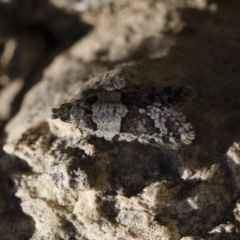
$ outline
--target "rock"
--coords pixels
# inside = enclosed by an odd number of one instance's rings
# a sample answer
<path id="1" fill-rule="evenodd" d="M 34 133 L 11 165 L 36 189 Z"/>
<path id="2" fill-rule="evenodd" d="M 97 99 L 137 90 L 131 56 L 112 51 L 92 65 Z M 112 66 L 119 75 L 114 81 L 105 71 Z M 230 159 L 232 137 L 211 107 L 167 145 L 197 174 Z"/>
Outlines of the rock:
<path id="1" fill-rule="evenodd" d="M 31 75 L 27 74 L 33 87 L 26 90 L 20 109 L 14 117 L 8 112 L 19 88 L 1 85 L 0 99 L 6 101 L 2 119 L 10 119 L 4 127 L 7 137 L 1 136 L 2 145 L 6 154 L 2 153 L 0 161 L 2 167 L 0 201 L 0 215 L 6 214 L 2 221 L 1 235 L 6 239 L 104 239 L 108 240 L 133 239 L 193 239 L 239 239 L 239 148 L 237 139 L 239 134 L 239 52 L 237 30 L 239 26 L 239 5 L 237 1 L 212 4 L 208 5 L 207 1 L 130 1 L 98 1 L 99 5 L 82 0 L 82 21 L 88 21 L 87 25 L 78 22 L 77 1 L 51 2 L 61 7 L 60 11 L 42 1 L 34 15 L 28 1 L 24 1 L 26 8 L 19 9 L 19 17 L 25 24 L 25 30 L 37 22 L 49 27 L 50 31 L 63 45 L 44 58 L 40 57 L 40 63 L 46 66 L 36 70 L 31 68 Z M 72 125 L 57 119 L 51 119 L 51 109 L 82 96 L 83 92 L 96 90 L 102 88 L 109 90 L 127 88 L 149 87 L 150 86 L 182 86 L 189 85 L 195 89 L 196 97 L 182 106 L 181 110 L 187 117 L 195 129 L 196 137 L 192 144 L 175 151 L 171 151 L 141 144 L 137 142 L 110 142 L 103 139 L 89 136 Z M 74 37 L 66 45 L 65 36 L 73 32 L 75 26 L 80 38 L 77 42 Z M 63 17 L 67 23 L 61 28 L 61 15 L 66 9 L 70 12 Z M 21 208 L 29 217 L 20 214 L 20 203 L 14 202 L 15 194 L 21 201 Z M 89 24 L 93 26 L 92 31 L 86 35 Z M 47 5 L 51 11 L 41 14 Z M 113 79 L 121 79 L 115 87 Z M 11 224 L 17 227 L 12 231 L 8 228 Z M 5 94 L 8 90 L 12 93 L 8 99 Z M 11 211 L 11 205 L 16 209 L 15 216 Z M 75 40 L 75 44 L 69 47 Z"/>

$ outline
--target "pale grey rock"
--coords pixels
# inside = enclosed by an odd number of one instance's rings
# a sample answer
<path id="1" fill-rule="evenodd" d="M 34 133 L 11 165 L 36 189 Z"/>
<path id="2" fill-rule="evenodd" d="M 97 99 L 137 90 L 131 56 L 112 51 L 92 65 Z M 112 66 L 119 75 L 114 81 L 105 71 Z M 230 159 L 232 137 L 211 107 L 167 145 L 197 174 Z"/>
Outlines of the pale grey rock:
<path id="1" fill-rule="evenodd" d="M 15 80 L 8 83 L 0 92 L 0 102 L 3 102 L 7 104 L 4 104 L 0 105 L 0 119 L 3 121 L 5 121 L 9 119 L 11 115 L 11 108 L 14 99 L 19 92 L 23 85 L 23 79 L 18 78 L 20 79 L 15 79 Z"/>
<path id="2" fill-rule="evenodd" d="M 232 146 L 229 149 L 227 153 L 228 158 L 228 162 L 227 162 L 230 169 L 231 169 L 232 175 L 234 179 L 237 189 L 236 189 L 238 193 L 240 190 L 240 147 L 239 142 L 234 142 Z"/>
<path id="3" fill-rule="evenodd" d="M 235 218 L 239 223 L 240 219 L 240 207 L 239 200 L 236 204 L 236 206 L 234 210 L 234 216 Z"/>
<path id="4" fill-rule="evenodd" d="M 196 236 L 186 236 L 188 237 L 184 237 L 179 240 L 202 240 L 204 239 Z"/>
<path id="5" fill-rule="evenodd" d="M 23 212 L 32 217 L 32 224 L 19 218 L 11 218 L 8 211 L 6 218 L 0 224 L 1 235 L 9 239 L 25 239 L 30 236 L 33 240 L 50 239 L 79 239 L 83 240 L 98 239 L 110 240 L 131 239 L 151 239 L 196 240 L 239 239 L 239 163 L 238 144 L 234 142 L 239 132 L 239 70 L 238 37 L 235 30 L 239 28 L 239 3 L 217 2 L 218 11 L 213 11 L 214 7 L 208 7 L 206 1 L 181 1 L 154 1 L 150 4 L 145 1 L 120 1 L 111 7 L 107 4 L 98 11 L 93 10 L 84 12 L 83 17 L 96 27 L 86 36 L 67 51 L 55 57 L 51 64 L 44 71 L 41 80 L 26 94 L 20 111 L 7 125 L 5 129 L 8 136 L 3 148 L 7 153 L 23 160 L 31 167 L 31 171 L 17 174 L 11 171 L 15 182 L 16 196 L 20 199 Z M 184 112 L 192 123 L 196 132 L 196 138 L 192 145 L 183 147 L 177 152 L 165 151 L 133 142 L 125 144 L 117 142 L 113 143 L 99 138 L 91 138 L 68 123 L 50 119 L 51 108 L 80 96 L 84 90 L 101 88 L 111 90 L 113 77 L 123 80 L 118 88 L 149 85 L 150 81 L 159 86 L 191 85 L 196 89 L 197 97 L 184 106 Z M 3 173 L 2 182 L 5 190 L 0 193 L 0 212 L 6 214 L 9 192 L 7 179 Z M 13 167 L 6 163 L 9 156 L 5 159 L 1 158 L 6 172 Z M 8 227 L 13 223 L 16 228 L 11 232 Z M 57 33 L 59 25 L 57 20 L 54 25 Z M 184 9 L 180 13 L 175 7 Z M 141 60 L 136 63 L 131 60 Z"/>

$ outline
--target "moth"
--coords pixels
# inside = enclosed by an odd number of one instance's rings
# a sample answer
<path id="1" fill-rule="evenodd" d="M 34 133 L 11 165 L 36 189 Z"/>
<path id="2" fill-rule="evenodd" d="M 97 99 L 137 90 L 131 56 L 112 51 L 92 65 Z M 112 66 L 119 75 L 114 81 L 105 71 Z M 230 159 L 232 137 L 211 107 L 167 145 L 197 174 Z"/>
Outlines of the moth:
<path id="1" fill-rule="evenodd" d="M 81 130 L 89 134 L 111 141 L 122 141 L 131 142 L 136 140 L 141 143 L 168 149 L 177 149 L 182 145 L 191 143 L 195 136 L 192 125 L 186 121 L 186 117 L 179 111 L 179 106 L 192 96 L 192 88 L 182 86 L 180 87 L 169 87 L 142 89 L 121 89 L 111 91 L 104 89 L 100 89 L 90 92 L 71 102 L 62 104 L 59 108 L 52 108 L 52 119 L 58 118 L 65 122 L 71 123 Z"/>

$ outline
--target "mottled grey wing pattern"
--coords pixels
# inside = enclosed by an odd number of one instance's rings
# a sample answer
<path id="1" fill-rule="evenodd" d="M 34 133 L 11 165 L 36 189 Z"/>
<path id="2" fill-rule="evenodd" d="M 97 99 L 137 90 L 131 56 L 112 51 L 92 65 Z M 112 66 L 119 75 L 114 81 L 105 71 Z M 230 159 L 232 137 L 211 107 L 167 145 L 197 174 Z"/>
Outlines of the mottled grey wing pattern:
<path id="1" fill-rule="evenodd" d="M 136 140 L 142 143 L 165 148 L 176 149 L 183 144 L 190 144 L 194 137 L 194 132 L 190 123 L 186 123 L 186 118 L 175 108 L 192 95 L 192 90 L 188 87 L 162 88 L 139 90 L 128 90 L 108 91 L 102 89 L 96 92 L 83 97 L 71 103 L 62 104 L 59 108 L 52 110 L 52 118 L 59 118 L 64 121 L 70 122 L 81 130 L 98 137 L 102 137 L 108 140 L 118 139 L 120 141 L 125 141 L 130 142 Z"/>
<path id="2" fill-rule="evenodd" d="M 191 87 L 187 86 L 185 87 L 167 87 L 159 88 L 139 89 L 140 90 L 130 91 L 126 90 L 122 92 L 122 94 L 121 101 L 126 104 L 129 105 L 134 105 L 142 108 L 146 108 L 148 106 L 153 104 L 154 103 L 158 103 L 158 106 L 162 109 L 169 108 L 181 105 L 183 102 L 193 97 L 195 93 L 194 92 L 194 91 Z"/>
<path id="3" fill-rule="evenodd" d="M 125 92 L 122 93 L 122 103 L 128 107 L 128 112 L 122 120 L 122 125 L 121 132 L 128 133 L 138 137 L 138 141 L 144 143 L 160 147 L 176 149 L 182 144 L 190 144 L 195 136 L 193 129 L 190 123 L 186 123 L 186 117 L 176 108 L 188 99 L 194 96 L 194 91 L 189 87 L 166 87 L 164 88 L 160 88 L 144 90 Z"/>

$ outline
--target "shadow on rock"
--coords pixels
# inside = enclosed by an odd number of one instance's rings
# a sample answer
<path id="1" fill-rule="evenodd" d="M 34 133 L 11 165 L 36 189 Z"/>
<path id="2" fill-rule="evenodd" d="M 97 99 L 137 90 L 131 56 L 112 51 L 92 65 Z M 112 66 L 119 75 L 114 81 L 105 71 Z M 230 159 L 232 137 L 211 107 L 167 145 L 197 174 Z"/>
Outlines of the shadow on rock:
<path id="1" fill-rule="evenodd" d="M 19 110 L 23 98 L 30 88 L 34 86 L 42 77 L 43 71 L 53 60 L 56 56 L 71 46 L 75 42 L 81 38 L 93 28 L 88 24 L 80 21 L 79 16 L 67 12 L 63 9 L 58 8 L 53 5 L 47 0 L 39 0 L 34 2 L 26 0 L 24 1 L 16 0 L 9 3 L 0 3 L 0 16 L 2 19 L 1 25 L 5 26 L 1 31 L 1 35 L 7 39 L 16 39 L 16 44 L 12 58 L 3 73 L 8 77 L 10 81 L 19 78 L 25 80 L 22 87 L 12 103 L 11 116 L 12 118 Z"/>

